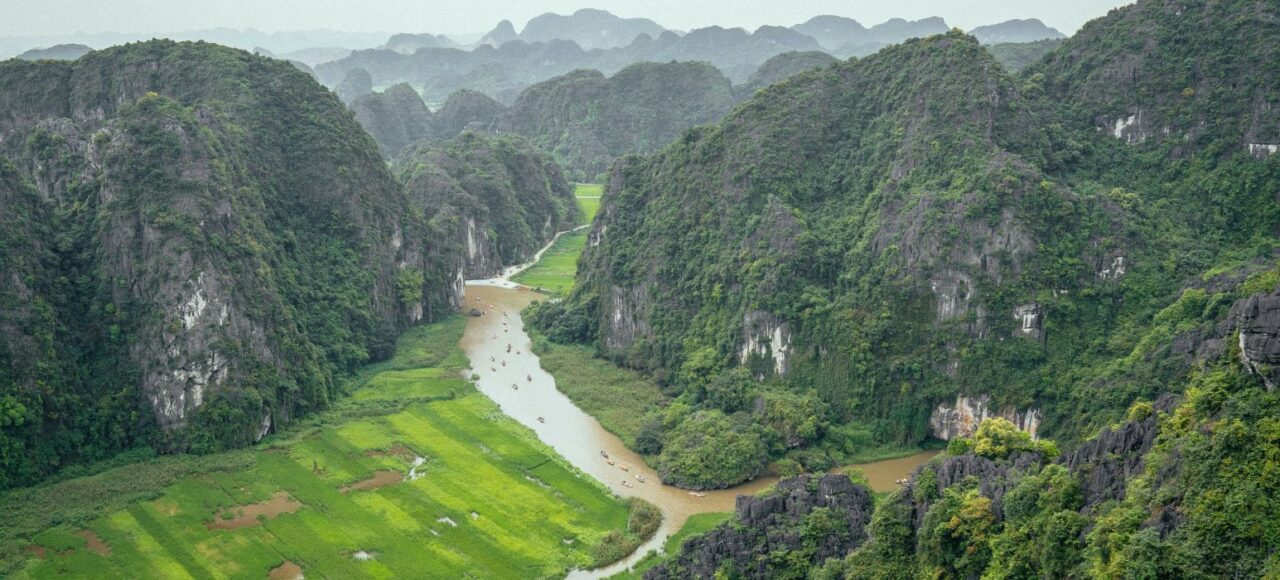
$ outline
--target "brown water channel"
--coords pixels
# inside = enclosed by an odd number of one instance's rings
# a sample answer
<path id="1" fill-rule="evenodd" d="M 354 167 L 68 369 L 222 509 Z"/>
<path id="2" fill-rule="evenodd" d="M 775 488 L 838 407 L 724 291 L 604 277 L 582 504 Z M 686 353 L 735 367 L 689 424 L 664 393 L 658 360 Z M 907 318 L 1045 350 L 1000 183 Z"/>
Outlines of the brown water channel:
<path id="1" fill-rule="evenodd" d="M 571 572 L 570 578 L 602 578 L 628 568 L 650 550 L 656 550 L 695 513 L 733 511 L 737 495 L 753 494 L 777 482 L 775 476 L 764 476 L 731 489 L 707 492 L 700 496 L 672 486 L 662 485 L 657 473 L 643 462 L 640 456 L 623 445 L 622 441 L 556 389 L 554 378 L 542 369 L 519 315 L 524 307 L 543 296 L 504 279 L 468 282 L 464 312 L 479 308 L 485 315 L 470 318 L 461 343 L 470 360 L 478 389 L 497 403 L 504 413 L 533 430 L 538 437 L 579 469 L 602 482 L 620 497 L 640 497 L 660 507 L 664 519 L 656 535 L 619 563 L 601 569 Z M 936 453 L 927 453 L 861 466 L 877 492 L 895 489 L 894 480 L 908 476 L 909 471 Z M 614 462 L 611 466 L 601 454 L 602 450 Z M 648 480 L 640 483 L 638 475 Z"/>

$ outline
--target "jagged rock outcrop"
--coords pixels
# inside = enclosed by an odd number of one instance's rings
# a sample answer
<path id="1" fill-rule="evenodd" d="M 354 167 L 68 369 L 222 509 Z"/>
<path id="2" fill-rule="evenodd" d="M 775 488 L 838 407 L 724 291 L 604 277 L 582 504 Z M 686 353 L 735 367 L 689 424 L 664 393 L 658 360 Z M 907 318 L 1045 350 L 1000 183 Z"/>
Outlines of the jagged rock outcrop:
<path id="1" fill-rule="evenodd" d="M 418 94 L 410 85 L 402 83 L 391 87 L 380 93 L 369 93 L 355 98 L 350 104 L 350 108 L 356 119 L 374 139 L 383 155 L 388 158 L 394 158 L 406 146 L 414 142 L 437 135 L 432 114 Z"/>
<path id="2" fill-rule="evenodd" d="M 412 203 L 424 212 L 428 221 L 457 251 L 462 275 L 469 279 L 487 278 L 497 274 L 505 267 L 525 262 L 558 233 L 576 225 L 580 212 L 572 193 L 573 189 L 554 160 L 519 138 L 490 138 L 469 131 L 450 141 L 437 143 L 423 142 L 407 149 L 397 162 L 398 172 Z"/>
<path id="3" fill-rule="evenodd" d="M 755 496 L 738 496 L 734 519 L 702 535 L 687 540 L 677 556 L 645 573 L 645 580 L 659 580 L 681 578 L 716 578 L 718 571 L 727 568 L 732 576 L 744 578 L 770 578 L 797 565 L 798 559 L 772 560 L 769 555 L 791 552 L 802 554 L 801 559 L 812 566 L 832 557 L 841 557 L 866 541 L 865 527 L 871 517 L 872 499 L 866 488 L 855 484 L 844 474 L 798 476 L 778 482 L 774 490 Z M 806 550 L 806 542 L 813 542 L 812 549 Z"/>
<path id="4" fill-rule="evenodd" d="M 1003 407 L 997 412 L 993 412 L 990 406 L 990 395 L 969 396 L 958 395 L 953 405 L 939 403 L 930 415 L 929 424 L 932 436 L 939 439 L 948 440 L 960 437 L 972 437 L 983 420 L 992 417 L 1000 417 L 1009 421 L 1021 430 L 1035 438 L 1040 424 L 1043 420 L 1043 414 L 1035 408 L 1022 410 L 1011 407 Z"/>
<path id="5" fill-rule="evenodd" d="M 215 450 L 249 443 L 262 435 L 263 424 L 280 427 L 334 399 L 340 375 L 372 358 L 389 356 L 399 330 L 450 311 L 460 299 L 453 271 L 428 267 L 437 252 L 365 133 L 331 92 L 287 63 L 209 44 L 151 41 L 91 53 L 74 62 L 0 63 L 0 157 L 12 160 L 5 183 L 40 196 L 34 208 L 23 195 L 3 197 L 4 213 L 20 211 L 35 223 L 10 247 L 19 252 L 0 275 L 12 296 L 34 300 L 34 310 L 16 312 L 10 324 L 39 339 L 45 368 L 0 385 L 0 395 L 32 410 L 4 444 L 41 474 L 65 463 L 95 459 L 139 442 L 170 450 Z M 0 352 L 0 367 L 11 368 L 26 349 L 20 339 Z M 71 286 L 44 278 L 55 274 L 77 282 Z"/>
<path id="6" fill-rule="evenodd" d="M 1123 499 L 1128 481 L 1143 472 L 1145 455 L 1151 448 L 1158 433 L 1157 418 L 1154 414 L 1142 420 L 1127 422 L 1116 428 L 1106 427 L 1094 438 L 1084 442 L 1057 460 L 1067 467 L 1081 483 L 1086 506 L 1094 506 L 1104 501 Z M 1169 410 L 1167 405 L 1160 408 L 1165 411 Z"/>
<path id="7" fill-rule="evenodd" d="M 1271 294 L 1257 294 L 1237 302 L 1233 307 L 1229 318 L 1230 326 L 1238 330 L 1241 361 L 1249 371 L 1261 377 L 1268 390 L 1274 390 L 1280 382 L 1280 289 Z"/>

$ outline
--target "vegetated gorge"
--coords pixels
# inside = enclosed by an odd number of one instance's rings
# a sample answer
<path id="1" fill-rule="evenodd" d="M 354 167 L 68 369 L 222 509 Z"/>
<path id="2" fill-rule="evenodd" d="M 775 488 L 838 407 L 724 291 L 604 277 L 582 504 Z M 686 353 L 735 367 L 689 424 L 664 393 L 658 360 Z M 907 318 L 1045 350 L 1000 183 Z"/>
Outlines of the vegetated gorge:
<path id="1" fill-rule="evenodd" d="M 414 35 L 316 69 L 331 91 L 296 64 L 209 43 L 160 40 L 0 62 L 0 575 L 16 577 L 508 577 L 781 578 L 1268 577 L 1280 575 L 1280 47 L 1280 6 L 1259 0 L 1138 0 L 1061 39 L 1034 21 L 953 32 L 898 20 L 871 29 L 833 16 L 747 35 L 673 32 L 595 11 L 494 29 L 471 53 Z M 433 107 L 402 76 L 444 53 L 477 67 L 497 58 L 514 67 L 436 83 L 451 87 L 493 78 L 504 99 L 468 89 Z M 637 40 L 574 39 L 602 72 L 520 69 L 524 58 L 542 58 L 584 21 Z M 648 56 L 700 51 L 706 36 L 750 58 L 634 65 Z"/>

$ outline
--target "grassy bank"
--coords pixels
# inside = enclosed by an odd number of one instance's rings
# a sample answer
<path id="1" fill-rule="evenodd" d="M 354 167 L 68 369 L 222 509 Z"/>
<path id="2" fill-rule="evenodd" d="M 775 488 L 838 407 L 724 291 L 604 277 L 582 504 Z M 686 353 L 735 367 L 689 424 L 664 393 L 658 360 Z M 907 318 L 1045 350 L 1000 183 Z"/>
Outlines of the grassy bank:
<path id="1" fill-rule="evenodd" d="M 517 282 L 552 295 L 565 295 L 572 289 L 575 277 L 577 261 L 585 246 L 589 230 L 583 229 L 560 237 L 543 255 L 538 263 L 513 278 Z M 582 225 L 590 224 L 599 208 L 601 191 L 601 185 L 577 184 L 575 192 L 579 206 L 583 211 Z"/>
<path id="2" fill-rule="evenodd" d="M 502 415 L 494 404 L 457 375 L 467 362 L 456 345 L 466 322 L 461 317 L 412 331 L 402 338 L 395 358 L 368 369 L 350 397 L 330 411 L 253 450 L 203 457 L 167 457 L 114 469 L 89 477 L 12 493 L 0 499 L 0 554 L 11 577 L 260 577 L 289 561 L 306 573 L 334 577 L 559 577 L 571 568 L 606 564 L 621 544 L 635 543 L 649 526 L 636 523 L 638 509 L 612 496 L 597 482 L 581 475 L 520 425 Z"/>
<path id="3" fill-rule="evenodd" d="M 543 368 L 555 377 L 557 389 L 564 393 L 581 409 L 598 420 L 604 428 L 621 438 L 628 447 L 634 447 L 635 438 L 640 429 L 644 415 L 651 408 L 666 402 L 667 398 L 652 380 L 635 371 L 622 368 L 609 361 L 595 357 L 592 348 L 587 346 L 556 344 L 541 338 L 535 330 L 529 329 L 534 338 L 534 346 Z"/>

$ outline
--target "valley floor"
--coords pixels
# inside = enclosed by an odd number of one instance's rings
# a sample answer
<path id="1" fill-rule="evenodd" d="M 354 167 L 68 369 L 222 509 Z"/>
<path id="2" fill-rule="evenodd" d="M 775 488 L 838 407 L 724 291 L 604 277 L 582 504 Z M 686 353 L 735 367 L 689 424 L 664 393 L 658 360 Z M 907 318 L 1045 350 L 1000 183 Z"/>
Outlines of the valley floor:
<path id="1" fill-rule="evenodd" d="M 527 430 L 503 414 L 458 373 L 468 364 L 457 347 L 465 320 L 456 318 L 413 330 L 402 339 L 395 359 L 369 368 L 367 381 L 331 411 L 254 450 L 223 454 L 234 461 L 182 477 L 171 486 L 151 490 L 152 498 L 90 515 L 112 491 L 100 478 L 148 477 L 150 462 L 126 466 L 84 481 L 73 480 L 0 499 L 0 508 L 13 508 L 0 527 L 6 558 L 17 556 L 27 563 L 4 561 L 15 577 L 262 577 L 271 573 L 282 578 L 316 571 L 330 577 L 560 577 L 572 568 L 604 563 L 627 533 L 629 506 L 568 465 Z M 15 505 L 19 499 L 44 505 L 49 514 L 32 513 L 34 505 Z"/>
<path id="2" fill-rule="evenodd" d="M 584 228 L 563 235 L 546 251 L 537 263 L 514 277 L 513 281 L 534 288 L 551 295 L 564 296 L 573 288 L 578 258 L 584 249 L 590 228 Z M 589 184 L 576 184 L 575 196 L 582 211 L 582 220 L 579 225 L 589 226 L 599 208 L 602 186 Z"/>

